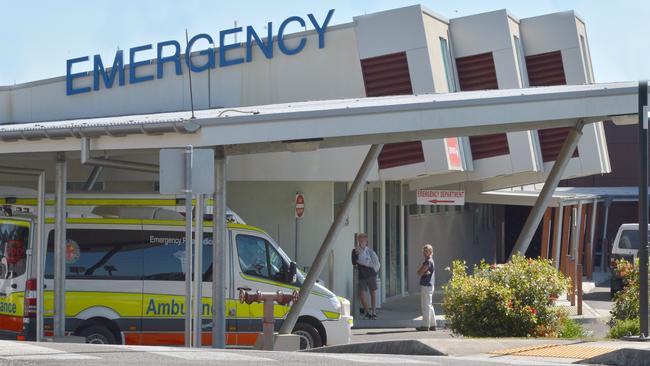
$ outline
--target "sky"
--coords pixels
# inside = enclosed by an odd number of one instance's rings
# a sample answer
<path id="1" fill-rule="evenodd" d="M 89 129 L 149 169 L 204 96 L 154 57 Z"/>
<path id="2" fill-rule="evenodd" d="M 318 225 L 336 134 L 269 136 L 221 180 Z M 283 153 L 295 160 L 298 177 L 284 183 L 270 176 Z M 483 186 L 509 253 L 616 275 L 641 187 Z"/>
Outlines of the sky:
<path id="1" fill-rule="evenodd" d="M 330 25 L 349 23 L 354 16 L 420 3 L 430 10 L 447 18 L 451 18 L 506 8 L 516 17 L 522 18 L 560 11 L 575 10 L 586 22 L 596 83 L 650 79 L 650 1 L 636 0 L 607 1 L 601 0 L 445 0 L 396 0 L 312 1 L 282 0 L 266 1 L 142 0 L 83 1 L 77 0 L 38 1 L 34 0 L 0 0 L 0 86 L 26 82 L 65 75 L 67 59 L 100 54 L 104 60 L 112 60 L 116 50 L 149 44 L 172 39 L 184 43 L 186 28 L 191 36 L 200 33 L 207 33 L 217 39 L 219 30 L 231 28 L 236 20 L 240 26 L 251 25 L 261 32 L 270 20 L 276 28 L 286 17 L 297 15 L 305 18 L 310 13 L 323 20 L 329 9 L 336 9 Z"/>

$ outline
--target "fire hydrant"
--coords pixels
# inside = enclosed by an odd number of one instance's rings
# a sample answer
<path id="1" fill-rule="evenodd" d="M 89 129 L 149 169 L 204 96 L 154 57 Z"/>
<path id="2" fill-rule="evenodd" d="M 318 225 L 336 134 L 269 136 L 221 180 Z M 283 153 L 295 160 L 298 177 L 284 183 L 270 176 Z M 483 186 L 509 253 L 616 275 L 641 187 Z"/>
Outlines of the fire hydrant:
<path id="1" fill-rule="evenodd" d="M 274 350 L 274 344 L 275 323 L 274 314 L 274 303 L 276 302 L 280 305 L 287 305 L 298 300 L 298 291 L 294 290 L 292 294 L 284 294 L 280 291 L 274 292 L 260 292 L 259 290 L 252 294 L 244 289 L 240 289 L 239 295 L 240 303 L 250 304 L 264 302 L 263 313 L 263 337 L 262 350 Z"/>

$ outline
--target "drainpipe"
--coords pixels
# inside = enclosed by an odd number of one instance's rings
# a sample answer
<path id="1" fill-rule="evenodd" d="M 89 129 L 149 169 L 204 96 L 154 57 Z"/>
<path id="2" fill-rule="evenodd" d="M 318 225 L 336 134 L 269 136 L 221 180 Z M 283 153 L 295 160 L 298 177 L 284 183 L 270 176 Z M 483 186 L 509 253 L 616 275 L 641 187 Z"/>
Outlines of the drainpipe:
<path id="1" fill-rule="evenodd" d="M 543 188 L 534 205 L 524 225 L 511 254 L 511 257 L 516 254 L 525 255 L 527 250 L 548 205 L 552 198 L 554 191 L 558 186 L 565 170 L 579 142 L 584 124 L 584 120 L 579 120 L 569 134 L 544 184 Z"/>

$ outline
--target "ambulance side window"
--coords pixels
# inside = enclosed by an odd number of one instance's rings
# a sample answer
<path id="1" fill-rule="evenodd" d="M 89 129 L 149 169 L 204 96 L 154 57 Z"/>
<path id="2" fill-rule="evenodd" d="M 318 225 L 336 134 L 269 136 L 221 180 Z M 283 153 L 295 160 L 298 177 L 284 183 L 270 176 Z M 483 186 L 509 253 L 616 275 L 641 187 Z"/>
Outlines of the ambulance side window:
<path id="1" fill-rule="evenodd" d="M 236 243 L 240 267 L 243 273 L 258 277 L 267 278 L 276 281 L 283 281 L 284 273 L 286 270 L 286 264 L 280 255 L 268 241 L 260 237 L 241 234 L 236 236 Z"/>
<path id="2" fill-rule="evenodd" d="M 66 248 L 65 252 L 66 270 L 66 278 L 73 279 L 102 279 L 125 280 L 142 280 L 142 266 L 143 260 L 142 251 L 144 244 L 141 230 L 89 229 L 69 229 L 66 233 Z M 48 234 L 48 251 L 46 263 L 46 278 L 53 278 L 54 248 L 54 230 Z"/>
<path id="3" fill-rule="evenodd" d="M 144 279 L 149 280 L 172 281 L 184 281 L 185 277 L 185 233 L 181 231 L 144 231 L 144 235 L 146 243 L 146 247 L 144 251 Z"/>

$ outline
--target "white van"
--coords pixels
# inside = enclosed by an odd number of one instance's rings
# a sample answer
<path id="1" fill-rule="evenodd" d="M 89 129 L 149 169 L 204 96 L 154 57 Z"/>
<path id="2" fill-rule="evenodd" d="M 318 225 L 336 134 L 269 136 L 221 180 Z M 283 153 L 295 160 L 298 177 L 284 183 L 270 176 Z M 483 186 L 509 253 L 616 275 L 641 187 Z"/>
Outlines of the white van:
<path id="1" fill-rule="evenodd" d="M 611 255 L 611 266 L 615 267 L 615 261 L 619 259 L 624 259 L 631 263 L 635 262 L 637 258 L 639 250 L 639 225 L 636 223 L 627 223 L 620 226 L 613 243 Z M 610 280 L 610 291 L 612 296 L 617 292 L 623 289 L 624 285 L 622 279 L 613 273 Z M 649 241 L 650 239 L 650 224 L 649 226 Z"/>
<path id="2" fill-rule="evenodd" d="M 78 202 L 73 198 L 67 201 L 73 207 L 100 205 L 81 217 L 68 218 L 66 253 L 66 333 L 85 337 L 91 343 L 162 345 L 183 345 L 185 301 L 184 267 L 185 259 L 184 221 L 172 209 L 150 206 L 136 206 L 126 198 L 113 201 L 84 199 Z M 227 294 L 226 310 L 227 344 L 231 346 L 253 346 L 262 328 L 262 304 L 240 304 L 237 288 L 290 293 L 301 286 L 305 276 L 299 272 L 295 273 L 295 265 L 269 235 L 260 229 L 246 224 L 230 211 L 228 227 Z M 32 217 L 0 216 L 0 333 L 12 339 L 34 340 L 35 336 L 35 281 L 30 248 L 33 244 L 34 221 Z M 301 348 L 349 343 L 352 323 L 349 301 L 336 295 L 318 283 L 313 288 L 293 332 L 301 336 Z M 212 245 L 211 222 L 206 222 L 203 242 L 203 344 L 211 345 L 211 313 Z M 53 252 L 54 234 L 53 221 L 48 219 L 45 224 L 48 247 L 45 272 L 45 334 L 51 334 L 53 318 Z M 288 306 L 275 305 L 276 328 L 289 311 Z M 161 206 L 163 199 L 151 203 Z M 141 198 L 137 205 L 147 204 Z"/>

